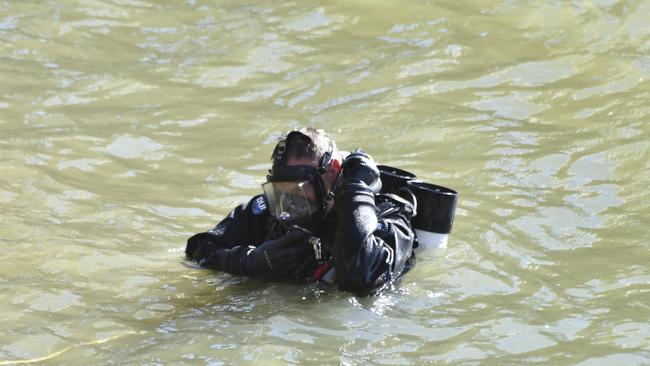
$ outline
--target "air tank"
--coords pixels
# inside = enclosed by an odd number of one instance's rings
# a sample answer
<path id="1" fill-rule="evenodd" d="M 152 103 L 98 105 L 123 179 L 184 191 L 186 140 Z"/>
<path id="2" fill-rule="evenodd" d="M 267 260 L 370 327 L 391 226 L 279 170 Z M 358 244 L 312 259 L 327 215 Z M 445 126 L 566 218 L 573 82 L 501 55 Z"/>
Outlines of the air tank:
<path id="1" fill-rule="evenodd" d="M 382 182 L 382 189 L 380 193 L 395 193 L 402 188 L 406 188 L 415 196 L 417 204 L 416 209 L 416 215 L 412 218 L 411 223 L 420 244 L 415 253 L 437 248 L 443 248 L 447 246 L 448 237 L 453 225 L 458 196 L 457 192 L 448 188 L 418 180 L 415 174 L 401 169 L 385 165 L 378 165 Z"/>

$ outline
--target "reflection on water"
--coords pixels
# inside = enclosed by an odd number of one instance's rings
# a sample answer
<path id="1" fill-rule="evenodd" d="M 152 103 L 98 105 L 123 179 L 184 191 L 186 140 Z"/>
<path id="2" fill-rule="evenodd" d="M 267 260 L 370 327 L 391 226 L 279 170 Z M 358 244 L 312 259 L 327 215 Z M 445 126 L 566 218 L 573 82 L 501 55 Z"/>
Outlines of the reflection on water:
<path id="1" fill-rule="evenodd" d="M 39 362 L 58 364 L 250 364 L 264 362 L 336 364 L 650 364 L 647 237 L 649 158 L 648 132 L 650 57 L 650 1 L 622 1 L 431 3 L 262 4 L 189 0 L 183 3 L 138 1 L 0 2 L 0 271 L 0 365 Z M 282 131 L 305 125 L 327 128 L 342 149 L 364 148 L 380 162 L 410 170 L 424 180 L 454 188 L 461 196 L 448 248 L 428 253 L 394 288 L 375 298 L 356 298 L 326 286 L 298 283 L 272 283 L 203 271 L 182 261 L 186 237 L 211 227 L 233 207 L 260 191 L 272 145 Z"/>

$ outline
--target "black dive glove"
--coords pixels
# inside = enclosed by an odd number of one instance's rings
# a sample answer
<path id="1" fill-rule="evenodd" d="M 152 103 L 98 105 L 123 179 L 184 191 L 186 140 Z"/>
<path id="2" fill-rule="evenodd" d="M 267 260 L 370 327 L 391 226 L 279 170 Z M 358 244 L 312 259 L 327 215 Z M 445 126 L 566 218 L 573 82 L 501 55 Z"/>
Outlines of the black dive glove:
<path id="1" fill-rule="evenodd" d="M 186 257 L 197 262 L 209 256 L 214 250 L 214 245 L 210 238 L 209 234 L 205 233 L 201 233 L 195 235 L 189 239 L 185 251 Z"/>
<path id="2" fill-rule="evenodd" d="M 305 277 L 311 275 L 316 265 L 315 254 L 313 248 L 309 243 L 309 233 L 298 229 L 290 229 L 285 235 L 278 239 L 266 241 L 257 247 L 248 252 L 244 261 L 244 269 L 246 274 L 253 277 L 263 276 L 284 277 Z"/>
<path id="3" fill-rule="evenodd" d="M 379 193 L 381 189 L 380 171 L 372 158 L 361 150 L 357 150 L 346 157 L 342 165 L 342 177 L 341 186 L 343 188 L 349 185 L 358 185 L 359 183 L 363 183 L 375 193 Z"/>

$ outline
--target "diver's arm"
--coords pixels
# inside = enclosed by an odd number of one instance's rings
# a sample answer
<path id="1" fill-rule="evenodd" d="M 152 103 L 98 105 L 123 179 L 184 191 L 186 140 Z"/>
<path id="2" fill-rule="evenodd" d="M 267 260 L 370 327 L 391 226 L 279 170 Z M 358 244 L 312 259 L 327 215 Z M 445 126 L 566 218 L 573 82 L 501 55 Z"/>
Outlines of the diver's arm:
<path id="1" fill-rule="evenodd" d="M 379 173 L 371 158 L 364 154 L 345 162 L 343 166 L 342 184 L 337 189 L 335 195 L 337 222 L 337 230 L 335 236 L 334 251 L 336 274 L 336 281 L 341 289 L 361 295 L 367 295 L 399 275 L 410 255 L 414 237 L 410 227 L 408 215 L 399 212 L 382 219 L 379 231 L 375 198 L 375 193 L 378 189 L 374 181 L 379 179 Z"/>
<path id="2" fill-rule="evenodd" d="M 245 256 L 249 250 L 249 245 L 256 245 L 262 242 L 268 215 L 264 199 L 261 194 L 251 199 L 246 205 L 241 205 L 232 210 L 228 215 L 212 229 L 206 232 L 197 234 L 188 239 L 185 252 L 187 258 L 193 260 L 203 267 L 223 271 L 234 274 L 245 274 L 244 263 Z"/>
<path id="3" fill-rule="evenodd" d="M 414 235 L 410 225 L 410 213 L 402 207 L 395 212 L 381 219 L 377 219 L 374 192 L 361 186 L 348 188 L 344 194 L 336 195 L 337 230 L 335 240 L 335 254 L 336 280 L 342 290 L 351 291 L 359 295 L 367 295 L 400 275 L 411 255 Z"/>
<path id="4" fill-rule="evenodd" d="M 375 211 L 374 194 L 369 188 L 360 185 L 356 187 L 349 187 L 343 192 L 339 192 L 335 197 L 337 220 L 337 228 L 335 236 L 334 252 L 336 273 L 336 281 L 341 290 L 350 291 L 360 295 L 367 295 L 374 289 L 390 280 L 390 270 L 394 251 L 373 235 L 378 223 Z"/>
<path id="5" fill-rule="evenodd" d="M 306 277 L 313 272 L 313 268 L 315 264 L 314 252 L 311 246 L 307 245 L 308 233 L 301 230 L 290 230 L 284 235 L 276 239 L 267 239 L 267 223 L 270 217 L 266 205 L 266 201 L 263 195 L 255 196 L 247 205 L 241 205 L 235 209 L 213 229 L 207 232 L 196 234 L 187 241 L 186 256 L 196 262 L 203 267 L 227 272 L 233 274 L 242 274 L 255 277 L 288 278 L 297 278 Z"/>

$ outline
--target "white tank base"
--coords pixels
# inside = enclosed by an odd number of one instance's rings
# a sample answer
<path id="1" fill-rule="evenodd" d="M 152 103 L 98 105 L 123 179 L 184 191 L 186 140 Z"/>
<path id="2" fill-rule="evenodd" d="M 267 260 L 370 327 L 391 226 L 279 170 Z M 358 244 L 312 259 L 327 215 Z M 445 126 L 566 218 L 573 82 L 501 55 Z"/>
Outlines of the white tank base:
<path id="1" fill-rule="evenodd" d="M 415 229 L 415 232 L 419 242 L 419 247 L 415 249 L 416 254 L 426 251 L 431 251 L 437 249 L 442 249 L 447 248 L 448 234 L 442 234 L 436 233 Z"/>

